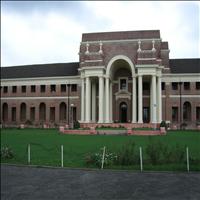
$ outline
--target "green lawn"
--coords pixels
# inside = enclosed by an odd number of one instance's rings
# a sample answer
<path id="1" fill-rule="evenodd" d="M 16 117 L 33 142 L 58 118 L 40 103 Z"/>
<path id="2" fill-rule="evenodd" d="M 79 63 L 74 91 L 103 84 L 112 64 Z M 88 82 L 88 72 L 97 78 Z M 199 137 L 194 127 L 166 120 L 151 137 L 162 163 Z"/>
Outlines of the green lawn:
<path id="1" fill-rule="evenodd" d="M 174 148 L 176 144 L 183 146 L 188 146 L 189 150 L 191 156 L 200 159 L 200 133 L 197 131 L 170 131 L 167 135 L 163 136 L 125 136 L 117 135 L 119 136 L 107 135 L 90 135 L 86 136 L 74 135 L 69 135 L 59 134 L 58 130 L 52 129 L 1 129 L 1 147 L 7 145 L 13 150 L 15 157 L 9 160 L 1 160 L 2 163 L 27 164 L 27 145 L 31 143 L 31 164 L 38 165 L 43 165 L 60 166 L 60 146 L 63 145 L 64 147 L 64 167 L 87 167 L 85 163 L 85 156 L 90 153 L 99 152 L 102 147 L 106 145 L 106 149 L 112 152 L 116 152 L 130 141 L 134 141 L 137 150 L 140 146 L 144 149 L 149 141 L 149 137 L 151 140 L 160 141 L 166 144 L 171 148 Z M 187 165 L 183 163 L 179 165 L 166 165 L 160 166 L 144 165 L 144 170 L 185 170 Z M 123 169 L 121 168 L 130 169 L 139 169 L 139 165 L 137 166 L 128 166 L 124 167 L 118 166 L 112 166 L 112 168 Z M 193 170 L 200 170 L 200 166 L 194 164 L 189 167 Z M 145 151 L 144 156 L 145 158 Z"/>

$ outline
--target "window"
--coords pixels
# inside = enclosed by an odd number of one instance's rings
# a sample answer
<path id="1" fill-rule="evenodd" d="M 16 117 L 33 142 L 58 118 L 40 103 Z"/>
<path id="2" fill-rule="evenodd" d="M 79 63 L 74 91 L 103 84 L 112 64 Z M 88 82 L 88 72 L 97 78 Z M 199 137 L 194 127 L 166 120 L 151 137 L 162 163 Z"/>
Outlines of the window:
<path id="1" fill-rule="evenodd" d="M 200 88 L 200 82 L 196 82 L 196 89 L 199 90 Z"/>
<path id="2" fill-rule="evenodd" d="M 172 90 L 178 90 L 178 82 L 172 82 Z"/>
<path id="3" fill-rule="evenodd" d="M 178 107 L 172 107 L 172 122 L 177 122 L 178 120 Z"/>
<path id="4" fill-rule="evenodd" d="M 50 88 L 51 92 L 56 92 L 56 85 L 51 85 Z"/>
<path id="5" fill-rule="evenodd" d="M 61 92 L 66 92 L 66 84 L 61 84 Z"/>
<path id="6" fill-rule="evenodd" d="M 162 90 L 165 90 L 165 83 L 163 81 L 161 86 L 162 88 Z"/>
<path id="7" fill-rule="evenodd" d="M 71 90 L 72 92 L 76 92 L 77 90 L 77 84 L 72 84 L 71 86 Z"/>
<path id="8" fill-rule="evenodd" d="M 3 88 L 3 93 L 7 93 L 8 92 L 8 88 L 9 87 L 5 86 Z"/>
<path id="9" fill-rule="evenodd" d="M 36 90 L 36 86 L 35 85 L 31 85 L 31 91 L 33 94 Z"/>
<path id="10" fill-rule="evenodd" d="M 184 90 L 189 90 L 190 88 L 190 82 L 184 82 Z"/>
<path id="11" fill-rule="evenodd" d="M 17 86 L 12 86 L 12 92 L 15 93 L 17 92 Z"/>
<path id="12" fill-rule="evenodd" d="M 22 86 L 21 89 L 22 93 L 25 93 L 26 91 L 26 86 Z"/>
<path id="13" fill-rule="evenodd" d="M 44 93 L 46 89 L 46 86 L 45 85 L 41 85 L 40 88 L 40 92 Z"/>
<path id="14" fill-rule="evenodd" d="M 125 79 L 120 79 L 120 90 L 126 90 L 127 86 L 127 80 Z"/>
<path id="15" fill-rule="evenodd" d="M 13 122 L 16 121 L 16 107 L 12 107 L 11 116 L 11 118 Z"/>
<path id="16" fill-rule="evenodd" d="M 150 90 L 150 86 L 149 82 L 143 82 L 143 89 L 146 90 Z"/>

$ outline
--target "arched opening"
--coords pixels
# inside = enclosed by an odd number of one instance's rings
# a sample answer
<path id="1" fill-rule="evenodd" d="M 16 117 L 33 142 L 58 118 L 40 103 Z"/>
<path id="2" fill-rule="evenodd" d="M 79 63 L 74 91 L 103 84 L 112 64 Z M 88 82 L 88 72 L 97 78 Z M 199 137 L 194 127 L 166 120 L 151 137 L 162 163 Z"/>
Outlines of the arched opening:
<path id="1" fill-rule="evenodd" d="M 21 103 L 20 110 L 20 119 L 23 123 L 26 119 L 26 104 L 25 103 Z"/>
<path id="2" fill-rule="evenodd" d="M 127 121 L 127 104 L 125 102 L 121 102 L 120 105 L 119 109 L 120 119 L 121 124 L 122 123 L 126 123 Z"/>
<path id="3" fill-rule="evenodd" d="M 9 121 L 8 120 L 8 104 L 6 103 L 4 103 L 2 109 L 3 107 L 2 112 L 2 116 L 3 122 Z"/>
<path id="4" fill-rule="evenodd" d="M 191 106 L 190 102 L 185 102 L 183 105 L 183 120 L 186 121 L 191 121 Z"/>
<path id="5" fill-rule="evenodd" d="M 62 121 L 66 120 L 67 112 L 66 114 L 67 107 L 66 109 L 66 105 L 63 101 L 62 103 L 60 103 L 59 111 L 60 115 L 60 120 Z"/>
<path id="6" fill-rule="evenodd" d="M 45 103 L 40 103 L 39 110 L 39 120 L 41 121 L 45 121 L 46 119 L 46 107 Z"/>

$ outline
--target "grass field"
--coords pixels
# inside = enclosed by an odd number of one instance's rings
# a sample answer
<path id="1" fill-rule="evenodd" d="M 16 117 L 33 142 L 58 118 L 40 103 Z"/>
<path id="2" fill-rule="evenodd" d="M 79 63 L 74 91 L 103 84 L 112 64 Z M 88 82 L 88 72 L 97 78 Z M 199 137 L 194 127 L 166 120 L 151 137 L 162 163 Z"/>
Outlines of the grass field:
<path id="1" fill-rule="evenodd" d="M 191 156 L 200 159 L 200 135 L 198 131 L 170 131 L 167 135 L 163 136 L 125 136 L 117 135 L 119 136 L 107 135 L 88 135 L 84 136 L 76 135 L 67 135 L 59 134 L 58 130 L 52 129 L 1 129 L 1 147 L 8 145 L 13 150 L 14 154 L 14 158 L 5 160 L 1 159 L 1 163 L 27 164 L 27 148 L 28 144 L 31 144 L 31 164 L 37 165 L 60 166 L 60 146 L 63 145 L 64 147 L 64 167 L 73 167 L 77 168 L 82 167 L 87 167 L 85 163 L 85 156 L 90 153 L 100 152 L 102 147 L 106 145 L 106 149 L 112 152 L 116 152 L 130 141 L 134 141 L 137 150 L 140 147 L 145 148 L 151 137 L 151 140 L 160 141 L 166 144 L 171 148 L 174 148 L 176 144 L 183 146 L 188 146 L 189 150 Z M 144 170 L 186 170 L 186 163 L 182 163 L 179 165 L 148 165 L 144 166 Z M 119 166 L 112 166 L 112 168 L 123 169 L 139 169 L 139 163 L 138 166 L 127 166 L 123 167 Z M 192 170 L 200 170 L 200 166 L 196 165 L 191 165 L 190 168 Z M 144 156 L 145 158 L 145 151 Z"/>

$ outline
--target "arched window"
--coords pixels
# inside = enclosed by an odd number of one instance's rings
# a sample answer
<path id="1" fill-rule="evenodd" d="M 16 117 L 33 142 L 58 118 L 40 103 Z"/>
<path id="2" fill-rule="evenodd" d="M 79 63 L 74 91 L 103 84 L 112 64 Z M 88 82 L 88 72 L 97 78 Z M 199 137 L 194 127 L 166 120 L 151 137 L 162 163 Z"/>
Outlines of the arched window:
<path id="1" fill-rule="evenodd" d="M 25 121 L 26 119 L 26 104 L 25 103 L 21 103 L 20 110 L 20 119 L 21 121 Z"/>
<path id="2" fill-rule="evenodd" d="M 46 107 L 45 103 L 40 103 L 39 110 L 39 120 L 41 121 L 45 121 L 46 119 Z"/>
<path id="3" fill-rule="evenodd" d="M 63 101 L 62 103 L 60 103 L 59 111 L 60 115 L 60 119 L 61 121 L 66 120 L 66 105 Z"/>
<path id="4" fill-rule="evenodd" d="M 183 105 L 183 120 L 186 121 L 191 121 L 191 104 L 189 102 L 185 102 Z"/>
<path id="5" fill-rule="evenodd" d="M 2 114 L 2 118 L 4 122 L 8 121 L 8 104 L 6 103 L 3 104 Z"/>

